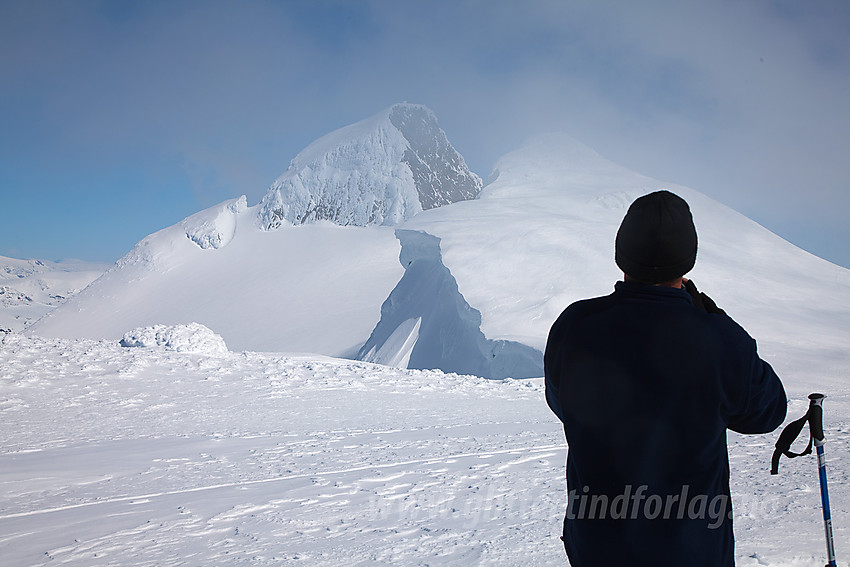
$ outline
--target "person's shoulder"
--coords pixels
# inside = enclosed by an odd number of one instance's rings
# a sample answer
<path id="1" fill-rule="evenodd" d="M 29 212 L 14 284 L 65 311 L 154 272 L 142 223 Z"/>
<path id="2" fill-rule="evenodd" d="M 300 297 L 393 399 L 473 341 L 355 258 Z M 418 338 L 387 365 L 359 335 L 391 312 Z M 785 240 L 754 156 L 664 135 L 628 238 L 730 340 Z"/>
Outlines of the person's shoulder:
<path id="1" fill-rule="evenodd" d="M 610 303 L 614 294 L 607 295 L 583 299 L 578 300 L 569 305 L 563 312 L 562 315 L 567 314 L 579 314 L 594 311 L 603 308 Z"/>
<path id="2" fill-rule="evenodd" d="M 724 343 L 729 351 L 736 351 L 748 353 L 756 350 L 756 341 L 739 323 L 726 314 L 719 314 L 712 313 L 703 315 L 704 319 L 715 336 Z"/>
<path id="3" fill-rule="evenodd" d="M 611 295 L 583 299 L 575 301 L 565 308 L 552 326 L 553 331 L 564 326 L 569 324 L 601 309 L 610 301 Z"/>

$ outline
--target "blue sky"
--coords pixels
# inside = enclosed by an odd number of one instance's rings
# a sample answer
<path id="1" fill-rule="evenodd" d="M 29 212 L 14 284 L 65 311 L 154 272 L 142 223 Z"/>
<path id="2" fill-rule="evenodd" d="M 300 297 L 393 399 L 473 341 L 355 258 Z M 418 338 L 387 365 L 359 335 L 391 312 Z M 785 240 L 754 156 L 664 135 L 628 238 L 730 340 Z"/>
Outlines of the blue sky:
<path id="1" fill-rule="evenodd" d="M 191 1 L 0 1 L 0 255 L 49 259 L 72 258 L 113 262 L 146 235 L 220 201 L 246 193 L 252 205 L 302 148 L 325 133 L 367 117 L 400 100 L 432 107 L 451 141 L 477 173 L 485 178 L 497 159 L 536 133 L 562 129 L 615 162 L 655 178 L 689 186 L 722 201 L 811 252 L 850 268 L 850 79 L 850 4 L 844 0 L 796 1 L 531 1 L 468 0 L 411 2 L 393 0 Z"/>

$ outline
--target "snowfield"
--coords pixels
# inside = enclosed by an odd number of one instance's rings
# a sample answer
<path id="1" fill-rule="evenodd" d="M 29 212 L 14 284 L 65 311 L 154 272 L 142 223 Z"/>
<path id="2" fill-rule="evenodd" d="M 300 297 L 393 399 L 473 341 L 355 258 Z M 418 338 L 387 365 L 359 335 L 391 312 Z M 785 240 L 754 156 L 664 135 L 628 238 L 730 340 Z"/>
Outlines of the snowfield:
<path id="1" fill-rule="evenodd" d="M 559 537 L 565 500 L 564 465 L 566 453 L 562 429 L 544 402 L 542 379 L 496 380 L 431 371 L 407 370 L 332 358 L 229 352 L 214 356 L 170 350 L 164 346 L 122 347 L 115 341 L 47 339 L 0 333 L 0 562 L 4 565 L 288 565 L 311 566 L 421 565 L 496 566 L 566 565 Z M 823 566 L 825 553 L 815 457 L 783 461 L 779 476 L 769 476 L 769 460 L 777 434 L 729 437 L 738 566 Z M 828 392 L 825 404 L 826 445 L 837 551 L 840 564 L 850 558 L 850 387 Z M 799 393 L 817 384 L 815 376 L 807 374 L 792 392 L 789 421 L 803 414 L 808 402 Z"/>

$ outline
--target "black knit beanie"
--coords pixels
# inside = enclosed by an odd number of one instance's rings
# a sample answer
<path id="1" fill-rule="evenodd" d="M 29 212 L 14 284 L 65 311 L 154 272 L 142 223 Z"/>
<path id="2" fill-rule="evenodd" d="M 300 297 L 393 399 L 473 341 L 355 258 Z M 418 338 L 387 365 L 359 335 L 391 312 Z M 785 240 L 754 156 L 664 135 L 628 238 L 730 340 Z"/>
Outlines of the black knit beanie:
<path id="1" fill-rule="evenodd" d="M 623 220 L 616 236 L 615 253 L 615 262 L 625 274 L 640 282 L 654 284 L 670 281 L 689 272 L 695 264 L 697 251 L 697 235 L 690 209 L 686 201 L 669 191 L 663 190 L 642 196 L 633 202 Z"/>

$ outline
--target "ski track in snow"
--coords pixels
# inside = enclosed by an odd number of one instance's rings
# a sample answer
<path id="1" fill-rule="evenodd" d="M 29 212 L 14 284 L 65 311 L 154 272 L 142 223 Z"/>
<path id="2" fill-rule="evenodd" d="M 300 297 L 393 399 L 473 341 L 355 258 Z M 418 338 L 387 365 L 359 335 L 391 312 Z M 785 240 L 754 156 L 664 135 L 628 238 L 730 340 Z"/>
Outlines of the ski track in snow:
<path id="1" fill-rule="evenodd" d="M 559 537 L 565 497 L 563 431 L 544 403 L 542 379 L 493 381 L 432 371 L 410 371 L 330 358 L 235 352 L 219 358 L 147 348 L 122 348 L 111 342 L 52 340 L 9 335 L 0 346 L 0 565 L 495 565 L 566 565 Z M 765 436 L 729 435 L 738 565 L 823 566 L 825 545 L 814 457 L 783 461 L 779 477 L 767 474 L 776 433 Z M 841 392 L 826 401 L 827 454 L 838 562 L 850 557 L 849 470 L 850 397 Z M 801 416 L 808 401 L 793 399 L 788 420 Z"/>

